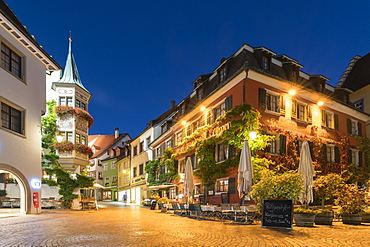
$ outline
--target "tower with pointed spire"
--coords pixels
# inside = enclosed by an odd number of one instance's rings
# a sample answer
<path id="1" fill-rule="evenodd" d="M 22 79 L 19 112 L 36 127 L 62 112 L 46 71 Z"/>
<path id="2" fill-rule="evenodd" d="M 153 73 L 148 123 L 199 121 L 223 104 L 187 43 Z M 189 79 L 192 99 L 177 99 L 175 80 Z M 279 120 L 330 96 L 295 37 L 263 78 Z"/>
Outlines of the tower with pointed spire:
<path id="1" fill-rule="evenodd" d="M 91 150 L 88 146 L 88 130 L 93 123 L 93 119 L 88 112 L 88 107 L 91 97 L 90 93 L 83 84 L 79 75 L 75 59 L 72 52 L 72 36 L 69 37 L 69 47 L 65 67 L 62 73 L 49 75 L 47 87 L 47 100 L 56 100 L 57 125 L 58 129 L 57 136 L 60 139 L 57 145 L 57 153 L 60 157 L 59 164 L 66 170 L 76 173 L 80 173 L 82 169 L 88 165 L 89 159 L 89 153 Z"/>

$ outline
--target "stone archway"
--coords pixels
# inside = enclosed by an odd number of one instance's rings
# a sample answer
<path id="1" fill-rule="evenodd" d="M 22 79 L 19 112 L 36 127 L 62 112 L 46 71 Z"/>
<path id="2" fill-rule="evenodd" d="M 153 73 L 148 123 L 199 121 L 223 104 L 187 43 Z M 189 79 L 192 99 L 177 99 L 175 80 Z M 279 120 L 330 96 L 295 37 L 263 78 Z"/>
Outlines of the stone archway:
<path id="1" fill-rule="evenodd" d="M 0 173 L 7 173 L 11 174 L 15 178 L 17 182 L 17 186 L 19 186 L 19 211 L 15 210 L 15 214 L 25 214 L 30 212 L 31 210 L 31 202 L 32 204 L 31 195 L 31 189 L 28 182 L 27 178 L 17 169 L 9 165 L 4 164 L 0 163 Z"/>

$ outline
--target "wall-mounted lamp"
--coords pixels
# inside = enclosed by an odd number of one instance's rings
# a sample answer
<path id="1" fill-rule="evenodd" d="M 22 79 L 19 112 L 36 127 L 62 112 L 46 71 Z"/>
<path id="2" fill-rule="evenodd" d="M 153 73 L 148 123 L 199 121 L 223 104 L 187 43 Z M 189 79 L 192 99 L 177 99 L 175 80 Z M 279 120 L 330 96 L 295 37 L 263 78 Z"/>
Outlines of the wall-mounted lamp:
<path id="1" fill-rule="evenodd" d="M 255 131 L 251 131 L 249 134 L 250 139 L 253 140 L 257 138 L 257 132 Z"/>
<path id="2" fill-rule="evenodd" d="M 294 94 L 295 96 L 296 92 L 295 90 L 290 90 L 289 89 L 288 94 L 293 96 Z"/>
<path id="3" fill-rule="evenodd" d="M 205 106 L 201 106 L 200 111 L 203 111 L 207 108 Z"/>
<path id="4" fill-rule="evenodd" d="M 56 137 L 57 142 L 59 143 L 63 141 L 63 136 L 60 134 L 59 133 Z"/>
<path id="5" fill-rule="evenodd" d="M 324 105 L 324 102 L 322 101 L 320 101 L 316 103 L 318 104 L 316 105 L 320 106 Z"/>
<path id="6" fill-rule="evenodd" d="M 187 122 L 184 120 L 180 123 L 182 123 L 182 125 L 186 125 Z"/>

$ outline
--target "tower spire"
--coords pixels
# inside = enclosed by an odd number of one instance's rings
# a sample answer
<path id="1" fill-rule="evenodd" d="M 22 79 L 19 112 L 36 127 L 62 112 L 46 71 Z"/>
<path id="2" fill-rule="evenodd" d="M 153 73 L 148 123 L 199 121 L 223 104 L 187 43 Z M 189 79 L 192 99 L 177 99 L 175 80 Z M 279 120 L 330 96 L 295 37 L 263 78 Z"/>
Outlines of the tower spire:
<path id="1" fill-rule="evenodd" d="M 77 67 L 72 51 L 72 34 L 70 31 L 69 44 L 69 48 L 66 62 L 62 78 L 57 82 L 60 83 L 66 83 L 75 84 L 79 86 L 88 92 L 88 90 L 84 87 L 80 78 L 79 75 Z"/>

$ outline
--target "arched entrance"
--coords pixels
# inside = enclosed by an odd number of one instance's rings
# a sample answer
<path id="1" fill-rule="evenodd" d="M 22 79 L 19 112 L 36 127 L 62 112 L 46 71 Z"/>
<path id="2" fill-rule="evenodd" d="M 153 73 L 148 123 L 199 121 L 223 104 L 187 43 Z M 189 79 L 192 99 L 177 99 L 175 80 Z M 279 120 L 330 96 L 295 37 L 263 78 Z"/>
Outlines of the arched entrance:
<path id="1" fill-rule="evenodd" d="M 0 214 L 25 214 L 31 210 L 31 202 L 30 198 L 31 192 L 28 182 L 25 176 L 17 169 L 8 165 L 0 163 L 0 194 L 0 203 L 1 201 L 0 210 Z"/>

